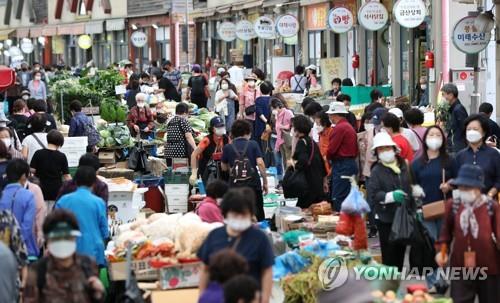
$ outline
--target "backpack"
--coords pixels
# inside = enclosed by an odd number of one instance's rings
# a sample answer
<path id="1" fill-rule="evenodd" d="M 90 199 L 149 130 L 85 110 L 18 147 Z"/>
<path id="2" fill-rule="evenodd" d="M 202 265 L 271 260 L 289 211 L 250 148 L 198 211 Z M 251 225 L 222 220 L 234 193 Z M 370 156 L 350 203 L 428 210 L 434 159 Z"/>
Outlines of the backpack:
<path id="1" fill-rule="evenodd" d="M 35 263 L 36 267 L 37 277 L 37 286 L 41 299 L 43 295 L 43 293 L 41 290 L 45 288 L 46 284 L 46 278 L 48 263 L 48 258 L 43 256 L 37 263 Z M 83 272 L 86 279 L 92 276 L 92 262 L 90 258 L 86 256 L 79 255 L 81 262 L 81 268 Z M 93 290 L 86 285 L 85 290 L 89 296 L 92 302 L 100 302 L 93 298 Z"/>
<path id="2" fill-rule="evenodd" d="M 191 78 L 191 95 L 195 95 L 197 96 L 204 95 L 205 93 L 205 82 L 203 76 L 196 76 Z"/>
<path id="3" fill-rule="evenodd" d="M 99 143 L 101 138 L 95 127 L 92 123 L 85 123 L 84 126 L 84 135 L 87 136 L 88 140 L 88 146 L 95 146 Z"/>
<path id="4" fill-rule="evenodd" d="M 234 151 L 237 157 L 235 160 L 233 165 L 230 170 L 230 184 L 234 185 L 243 186 L 247 185 L 254 179 L 255 173 L 255 169 L 246 154 L 250 140 L 247 141 L 243 150 L 241 153 L 237 150 L 234 144 L 230 144 Z"/>

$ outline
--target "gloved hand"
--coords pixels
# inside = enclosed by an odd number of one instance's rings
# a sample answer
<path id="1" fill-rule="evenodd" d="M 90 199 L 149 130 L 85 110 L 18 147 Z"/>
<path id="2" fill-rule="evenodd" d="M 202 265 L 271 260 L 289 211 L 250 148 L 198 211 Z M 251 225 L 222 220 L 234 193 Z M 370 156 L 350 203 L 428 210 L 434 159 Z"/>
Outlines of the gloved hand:
<path id="1" fill-rule="evenodd" d="M 191 175 L 189 179 L 189 183 L 193 186 L 195 186 L 198 178 L 197 177 L 197 169 L 192 169 L 192 171 Z"/>
<path id="2" fill-rule="evenodd" d="M 407 194 L 403 191 L 399 189 L 392 192 L 394 202 L 399 203 L 403 203 Z"/>
<path id="3" fill-rule="evenodd" d="M 423 198 L 425 197 L 425 193 L 423 189 L 420 185 L 412 185 L 412 196 L 415 198 Z"/>

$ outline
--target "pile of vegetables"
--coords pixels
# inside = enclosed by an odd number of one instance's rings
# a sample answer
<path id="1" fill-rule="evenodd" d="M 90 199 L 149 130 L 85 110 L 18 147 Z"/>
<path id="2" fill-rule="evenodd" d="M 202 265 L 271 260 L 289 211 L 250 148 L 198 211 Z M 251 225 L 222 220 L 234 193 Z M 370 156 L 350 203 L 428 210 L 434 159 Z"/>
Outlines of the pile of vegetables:
<path id="1" fill-rule="evenodd" d="M 130 134 L 130 131 L 126 125 L 112 124 L 106 124 L 100 125 L 97 129 L 99 132 L 101 139 L 97 147 L 129 147 L 134 145 L 134 141 Z"/>
<path id="2" fill-rule="evenodd" d="M 210 112 L 205 108 L 203 108 L 198 111 L 199 115 L 197 116 L 191 116 L 188 120 L 191 126 L 195 132 L 195 142 L 198 144 L 204 137 L 208 135 L 208 128 L 210 124 L 210 120 L 218 115 L 214 114 L 216 113 Z"/>
<path id="3" fill-rule="evenodd" d="M 127 118 L 127 113 L 128 109 L 127 106 L 121 104 L 118 99 L 112 98 L 105 98 L 102 102 L 100 106 L 100 115 L 102 119 L 110 123 L 117 123 L 122 122 L 122 123 L 126 122 Z"/>

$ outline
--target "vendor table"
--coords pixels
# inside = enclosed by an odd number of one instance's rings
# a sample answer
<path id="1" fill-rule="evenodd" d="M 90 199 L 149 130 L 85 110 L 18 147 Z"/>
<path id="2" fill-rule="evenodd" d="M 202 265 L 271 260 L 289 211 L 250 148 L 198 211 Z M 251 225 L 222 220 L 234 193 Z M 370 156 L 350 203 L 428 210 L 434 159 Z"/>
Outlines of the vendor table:
<path id="1" fill-rule="evenodd" d="M 199 293 L 199 288 L 193 288 L 191 289 L 168 290 L 166 291 L 152 291 L 151 301 L 152 303 L 173 302 L 194 303 L 198 303 Z"/>

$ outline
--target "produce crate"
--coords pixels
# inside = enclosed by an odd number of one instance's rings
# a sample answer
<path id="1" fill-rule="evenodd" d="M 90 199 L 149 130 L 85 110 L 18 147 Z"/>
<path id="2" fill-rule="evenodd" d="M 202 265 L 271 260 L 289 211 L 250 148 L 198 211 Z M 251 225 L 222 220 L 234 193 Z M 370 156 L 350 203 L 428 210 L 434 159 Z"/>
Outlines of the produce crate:
<path id="1" fill-rule="evenodd" d="M 149 258 L 144 260 L 135 260 L 131 262 L 131 267 L 135 274 L 137 280 L 142 281 L 151 281 L 158 280 L 159 274 L 159 270 L 151 267 L 149 263 Z M 109 272 L 111 281 L 122 281 L 126 280 L 127 276 L 127 262 L 118 262 L 114 263 L 110 263 L 109 268 L 110 268 Z"/>
<path id="2" fill-rule="evenodd" d="M 185 173 L 174 172 L 170 169 L 165 172 L 164 177 L 163 175 L 165 184 L 189 184 L 189 179 L 191 172 Z"/>
<path id="3" fill-rule="evenodd" d="M 160 285 L 163 290 L 172 289 L 196 287 L 199 285 L 201 272 L 203 269 L 203 262 L 194 262 L 192 263 L 187 263 L 179 264 L 161 268 L 160 271 Z"/>

